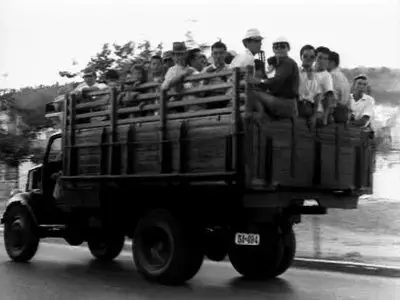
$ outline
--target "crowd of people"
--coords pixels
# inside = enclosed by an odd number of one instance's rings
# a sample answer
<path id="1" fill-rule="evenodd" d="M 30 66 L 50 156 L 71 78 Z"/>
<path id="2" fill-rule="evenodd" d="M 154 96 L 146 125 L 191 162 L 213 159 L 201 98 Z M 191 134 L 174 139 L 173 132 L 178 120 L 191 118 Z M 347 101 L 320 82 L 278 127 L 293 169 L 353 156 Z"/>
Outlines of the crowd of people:
<path id="1" fill-rule="evenodd" d="M 288 118 L 299 115 L 308 119 L 310 125 L 327 124 L 334 122 L 352 122 L 355 126 L 370 127 L 374 114 L 374 99 L 366 92 L 369 86 L 367 76 L 363 74 L 358 75 L 350 83 L 340 68 L 340 54 L 324 46 L 315 47 L 308 44 L 303 46 L 300 51 L 301 66 L 299 66 L 289 55 L 291 48 L 289 41 L 283 37 L 276 39 L 272 44 L 273 56 L 264 61 L 261 49 L 263 38 L 258 29 L 248 29 L 242 40 L 244 48 L 243 52 L 238 54 L 228 51 L 226 45 L 221 40 L 211 45 L 211 58 L 207 59 L 200 49 L 187 49 L 185 42 L 173 42 L 172 51 L 167 51 L 162 56 L 154 55 L 148 63 L 135 65 L 125 74 L 120 74 L 115 70 L 108 70 L 105 75 L 105 83 L 96 83 L 96 72 L 91 69 L 85 70 L 83 74 L 84 82 L 76 87 L 74 93 L 79 93 L 87 89 L 100 89 L 121 85 L 127 87 L 133 87 L 148 82 L 158 82 L 162 90 L 188 88 L 197 83 L 189 82 L 183 83 L 182 79 L 188 76 L 203 73 L 216 73 L 237 67 L 252 67 L 252 73 L 247 80 L 253 87 L 250 92 L 252 110 L 283 118 Z M 203 80 L 198 84 L 205 84 L 223 79 L 216 78 L 207 81 Z"/>

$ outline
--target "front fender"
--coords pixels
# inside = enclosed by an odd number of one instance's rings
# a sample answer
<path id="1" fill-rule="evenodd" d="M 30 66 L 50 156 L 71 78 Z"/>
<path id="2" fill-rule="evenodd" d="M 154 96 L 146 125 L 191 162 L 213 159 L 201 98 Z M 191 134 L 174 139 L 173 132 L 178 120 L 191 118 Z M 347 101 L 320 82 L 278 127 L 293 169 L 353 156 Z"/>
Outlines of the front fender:
<path id="1" fill-rule="evenodd" d="M 37 224 L 37 220 L 32 208 L 29 203 L 29 201 L 31 197 L 31 193 L 23 192 L 22 192 L 14 194 L 10 199 L 7 200 L 4 213 L 0 221 L 3 225 L 7 217 L 7 215 L 11 207 L 18 205 L 24 206 L 30 213 L 35 223 L 36 224 Z"/>

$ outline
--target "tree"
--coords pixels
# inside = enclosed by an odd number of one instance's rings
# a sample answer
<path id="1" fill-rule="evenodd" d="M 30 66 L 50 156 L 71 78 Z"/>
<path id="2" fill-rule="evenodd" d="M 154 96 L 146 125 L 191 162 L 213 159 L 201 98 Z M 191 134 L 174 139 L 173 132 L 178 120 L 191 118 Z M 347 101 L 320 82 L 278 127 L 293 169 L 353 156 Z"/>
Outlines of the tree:
<path id="1" fill-rule="evenodd" d="M 185 34 L 186 39 L 185 42 L 188 48 L 198 48 L 202 51 L 206 51 L 206 50 L 210 49 L 211 46 L 206 43 L 199 43 L 195 41 L 192 31 L 188 30 Z"/>

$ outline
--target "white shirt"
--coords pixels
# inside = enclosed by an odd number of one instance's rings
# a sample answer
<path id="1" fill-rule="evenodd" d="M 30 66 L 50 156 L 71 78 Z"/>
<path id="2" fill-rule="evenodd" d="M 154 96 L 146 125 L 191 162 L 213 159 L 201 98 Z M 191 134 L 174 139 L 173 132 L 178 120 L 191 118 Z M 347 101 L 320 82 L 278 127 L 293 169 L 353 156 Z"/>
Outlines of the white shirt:
<path id="1" fill-rule="evenodd" d="M 335 99 L 337 102 L 343 105 L 348 105 L 350 101 L 350 84 L 348 80 L 341 70 L 337 67 L 330 72 L 331 75 L 333 80 L 333 84 Z"/>
<path id="2" fill-rule="evenodd" d="M 190 68 L 191 69 L 193 69 L 192 75 L 200 74 L 199 73 L 199 72 L 193 68 L 189 66 L 185 66 L 185 67 L 179 65 L 175 65 L 171 67 L 170 67 L 167 72 L 165 76 L 164 80 L 161 86 L 161 89 L 168 89 L 170 86 L 170 84 L 173 79 L 174 78 L 183 74 Z M 190 88 L 191 84 L 192 83 L 185 83 L 184 86 L 186 88 Z"/>
<path id="3" fill-rule="evenodd" d="M 350 107 L 356 121 L 357 120 L 358 120 L 365 116 L 366 116 L 370 117 L 368 122 L 364 126 L 368 126 L 371 122 L 374 117 L 375 113 L 375 102 L 374 98 L 366 94 L 362 94 L 364 95 L 357 101 L 354 99 L 353 94 L 351 94 L 350 103 Z"/>
<path id="4" fill-rule="evenodd" d="M 235 56 L 235 57 L 232 61 L 229 67 L 232 68 L 237 68 L 235 67 L 243 68 L 248 66 L 252 66 L 255 70 L 255 58 L 253 54 L 246 48 L 244 52 Z"/>
<path id="5" fill-rule="evenodd" d="M 319 71 L 321 72 L 316 71 L 315 73 L 316 77 L 319 82 L 321 90 L 321 91 L 324 95 L 326 92 L 332 91 L 332 92 L 334 91 L 333 84 L 333 80 L 331 75 L 328 71 L 324 70 L 326 71 Z"/>
<path id="6" fill-rule="evenodd" d="M 321 93 L 321 86 L 316 75 L 314 71 L 311 72 L 311 75 L 309 79 L 308 72 L 303 69 L 304 68 L 299 68 L 300 73 L 299 76 L 300 81 L 299 88 L 299 99 L 308 101 L 312 103 L 314 103 L 314 97 Z"/>
<path id="7" fill-rule="evenodd" d="M 80 84 L 73 90 L 75 91 L 79 91 L 79 92 L 83 90 L 85 88 L 93 88 L 104 89 L 109 87 L 106 84 L 102 83 L 97 83 L 97 82 L 93 84 L 93 85 L 89 87 L 86 82 L 84 82 Z"/>

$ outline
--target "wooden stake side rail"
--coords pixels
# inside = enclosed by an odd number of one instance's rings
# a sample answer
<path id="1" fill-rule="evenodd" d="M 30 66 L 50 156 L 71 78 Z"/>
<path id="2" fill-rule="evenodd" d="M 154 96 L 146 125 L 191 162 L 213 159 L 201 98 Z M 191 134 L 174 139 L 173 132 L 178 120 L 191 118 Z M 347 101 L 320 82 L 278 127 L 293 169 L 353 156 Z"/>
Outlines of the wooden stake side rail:
<path id="1" fill-rule="evenodd" d="M 228 184 L 234 184 L 247 189 L 272 192 L 304 189 L 342 192 L 346 194 L 358 195 L 360 191 L 370 191 L 373 185 L 371 175 L 373 168 L 374 152 L 369 138 L 363 129 L 341 124 L 334 124 L 321 128 L 310 130 L 305 119 L 298 118 L 293 120 L 277 120 L 267 117 L 253 118 L 249 103 L 256 99 L 249 99 L 248 70 L 235 69 L 217 74 L 204 74 L 191 76 L 185 79 L 187 83 L 226 76 L 227 82 L 191 88 L 180 92 L 153 92 L 160 86 L 156 84 L 145 84 L 136 89 L 125 92 L 143 92 L 132 99 L 121 100 L 116 90 L 105 92 L 90 93 L 92 103 L 77 103 L 78 99 L 72 96 L 67 99 L 65 109 L 63 145 L 64 149 L 64 180 L 110 180 L 131 179 L 137 182 L 164 180 L 188 182 L 221 180 Z M 196 105 L 212 105 L 228 102 L 232 105 L 194 111 L 184 109 Z M 126 106 L 146 102 L 144 108 Z M 91 118 L 103 118 L 92 122 L 86 122 Z M 200 95 L 195 99 L 187 99 L 192 95 Z M 177 101 L 170 101 L 171 97 L 179 97 Z M 147 115 L 156 111 L 159 115 Z"/>

